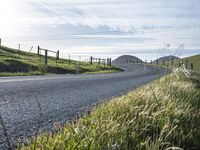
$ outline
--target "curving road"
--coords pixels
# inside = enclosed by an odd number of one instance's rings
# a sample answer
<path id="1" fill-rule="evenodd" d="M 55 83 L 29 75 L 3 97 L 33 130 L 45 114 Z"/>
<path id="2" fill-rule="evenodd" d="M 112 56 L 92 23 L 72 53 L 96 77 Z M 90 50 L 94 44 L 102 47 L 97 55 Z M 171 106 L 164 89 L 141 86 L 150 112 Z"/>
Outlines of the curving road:
<path id="1" fill-rule="evenodd" d="M 53 123 L 58 122 L 62 123 L 74 118 L 77 113 L 83 113 L 95 105 L 103 102 L 114 96 L 119 96 L 139 86 L 147 83 L 166 73 L 162 69 L 150 67 L 144 67 L 144 65 L 136 64 L 117 65 L 126 71 L 112 74 L 90 75 L 58 75 L 23 77 L 4 77 L 0 78 L 0 112 L 9 136 L 12 140 L 12 146 L 19 142 L 24 142 L 25 139 L 34 135 L 37 127 L 40 114 L 36 97 L 41 105 L 41 110 L 42 116 L 40 128 L 43 131 L 48 131 L 52 129 Z M 0 125 L 0 149 L 7 149 L 7 145 L 5 141 L 6 139 L 2 128 Z"/>

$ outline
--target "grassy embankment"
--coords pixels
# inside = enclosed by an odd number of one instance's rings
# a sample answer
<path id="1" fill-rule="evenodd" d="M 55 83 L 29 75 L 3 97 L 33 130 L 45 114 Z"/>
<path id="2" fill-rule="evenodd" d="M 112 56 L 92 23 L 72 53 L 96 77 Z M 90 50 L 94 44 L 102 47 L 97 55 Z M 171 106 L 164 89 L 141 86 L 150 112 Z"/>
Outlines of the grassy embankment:
<path id="1" fill-rule="evenodd" d="M 67 123 L 64 127 L 56 127 L 54 133 L 40 135 L 35 145 L 34 139 L 28 146 L 19 148 L 21 149 L 47 149 L 58 149 L 56 150 L 65 149 L 93 149 L 97 150 L 104 149 L 138 149 L 142 150 L 179 149 L 183 148 L 186 149 L 198 149 L 200 146 L 200 93 L 200 78 L 199 74 L 193 74 L 189 79 L 181 72 L 176 72 L 168 75 L 134 91 L 124 96 L 112 99 L 111 101 L 104 104 L 93 109 L 89 114 L 85 115 L 71 123 Z"/>
<path id="2" fill-rule="evenodd" d="M 161 64 L 156 65 L 157 64 L 147 64 L 150 65 L 157 66 L 166 68 L 170 68 L 179 67 L 181 61 L 185 66 L 186 64 L 186 59 L 188 64 L 187 68 L 190 70 L 191 70 L 191 62 L 193 65 L 193 70 L 196 71 L 200 71 L 200 54 L 198 55 L 196 55 L 188 57 L 183 58 L 179 60 L 173 61 L 173 65 L 170 60 L 168 63 L 166 60 L 165 64 L 159 63 Z"/>
<path id="3" fill-rule="evenodd" d="M 190 65 L 190 63 L 193 63 L 194 70 L 196 71 L 200 71 L 200 53 L 199 55 L 191 56 L 192 57 L 183 58 L 182 61 L 185 62 L 186 60 L 187 59 Z M 190 68 L 190 67 L 189 66 L 189 68 Z"/>
<path id="4" fill-rule="evenodd" d="M 92 72 L 99 73 L 97 72 L 104 73 L 109 73 L 118 71 L 120 70 L 114 67 L 105 66 L 101 65 L 100 67 L 96 64 L 90 65 L 89 63 L 83 62 L 79 62 L 71 60 L 61 59 L 56 61 L 56 59 L 52 57 L 48 57 L 48 66 L 44 66 L 44 58 L 43 56 L 41 57 L 35 54 L 20 51 L 1 46 L 0 47 L 0 76 L 11 76 L 32 75 L 52 74 L 56 74 L 76 73 L 76 64 L 79 63 L 79 72 L 81 73 Z"/>

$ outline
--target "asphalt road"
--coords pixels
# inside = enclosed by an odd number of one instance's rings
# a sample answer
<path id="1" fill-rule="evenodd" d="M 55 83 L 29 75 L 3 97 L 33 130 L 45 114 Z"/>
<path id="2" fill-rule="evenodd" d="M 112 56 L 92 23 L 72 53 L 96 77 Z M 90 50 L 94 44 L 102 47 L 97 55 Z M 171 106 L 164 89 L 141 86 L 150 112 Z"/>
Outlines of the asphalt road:
<path id="1" fill-rule="evenodd" d="M 149 67 L 145 67 L 141 65 L 126 64 L 128 65 L 119 65 L 126 71 L 112 74 L 90 75 L 60 75 L 42 76 L 20 77 L 4 77 L 0 78 L 0 112 L 8 133 L 13 145 L 19 142 L 23 142 L 35 134 L 37 127 L 40 113 L 37 101 L 38 100 L 41 106 L 42 120 L 41 118 L 40 129 L 43 131 L 50 131 L 54 123 L 58 122 L 62 123 L 74 118 L 79 113 L 83 113 L 90 109 L 95 105 L 103 102 L 113 97 L 121 95 L 153 80 L 164 74 L 165 71 L 157 68 Z M 3 133 L 3 129 L 0 125 L 0 149 L 6 149 L 7 145 L 5 141 L 6 139 Z"/>

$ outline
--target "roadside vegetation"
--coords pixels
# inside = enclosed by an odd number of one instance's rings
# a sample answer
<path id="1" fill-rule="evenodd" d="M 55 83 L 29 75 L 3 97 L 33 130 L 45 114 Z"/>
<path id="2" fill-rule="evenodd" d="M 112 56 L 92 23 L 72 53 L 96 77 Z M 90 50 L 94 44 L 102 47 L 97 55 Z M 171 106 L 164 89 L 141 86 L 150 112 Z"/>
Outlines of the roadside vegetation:
<path id="1" fill-rule="evenodd" d="M 174 149 L 178 150 L 183 149 L 199 149 L 200 145 L 200 80 L 200 62 L 199 55 L 187 58 L 189 62 L 193 62 L 195 71 L 188 72 L 183 66 L 176 69 L 172 69 L 171 73 L 159 79 L 123 96 L 111 99 L 110 101 L 94 108 L 88 112 L 88 114 L 76 116 L 77 119 L 67 123 L 63 126 L 58 124 L 54 127 L 54 131 L 50 133 L 41 133 L 27 143 L 19 146 L 17 149 L 26 150 L 32 149 L 57 150 L 67 149 L 68 150 L 79 149 L 83 150 L 87 149 L 96 150 L 124 149 L 153 150 L 169 150 Z M 53 73 L 76 73 L 77 71 L 75 67 L 78 62 L 61 59 L 56 61 L 53 57 L 49 57 L 48 66 L 46 67 L 43 65 L 42 58 L 37 55 L 18 51 L 4 47 L 0 47 L 0 76 L 27 75 Z M 103 73 L 114 72 L 118 69 L 112 67 L 102 66 L 102 68 L 97 66 L 96 64 L 92 65 L 88 63 L 80 63 L 80 73 Z"/>
<path id="2" fill-rule="evenodd" d="M 170 68 L 179 67 L 184 64 L 187 69 L 195 71 L 198 71 L 196 72 L 200 71 L 200 55 L 196 55 L 188 57 L 187 57 L 180 59 L 179 59 L 172 61 L 165 61 L 164 65 L 163 62 L 161 62 L 158 64 L 152 63 L 154 64 L 147 64 L 150 65 L 156 66 L 154 65 L 161 67 Z"/>
<path id="3" fill-rule="evenodd" d="M 182 61 L 185 62 L 186 60 L 187 59 L 189 63 L 193 63 L 194 70 L 199 71 L 200 71 L 200 53 L 199 55 L 191 56 L 192 57 L 183 58 Z"/>
<path id="4" fill-rule="evenodd" d="M 200 146 L 200 93 L 200 76 L 198 73 L 194 73 L 187 77 L 188 76 L 187 72 L 182 72 L 181 69 L 175 69 L 172 73 L 140 88 L 121 97 L 114 98 L 102 105 L 95 108 L 87 114 L 62 127 L 57 125 L 53 133 L 44 133 L 36 139 L 32 140 L 29 144 L 18 147 L 23 150 L 36 149 L 60 150 L 65 149 L 69 150 L 76 149 L 90 149 L 99 150 L 103 149 L 107 150 L 114 149 L 114 150 L 121 149 L 156 150 L 160 150 L 165 149 L 169 150 L 174 149 L 178 150 L 181 149 L 198 149 Z"/>
<path id="5" fill-rule="evenodd" d="M 95 64 L 95 63 L 92 65 L 86 62 L 80 62 L 72 60 L 62 59 L 56 60 L 56 58 L 50 57 L 48 57 L 48 64 L 46 67 L 44 64 L 44 57 L 32 53 L 24 52 L 17 50 L 1 46 L 0 47 L 0 76 L 11 76 L 32 75 L 36 75 L 49 74 L 47 73 L 54 74 L 63 74 L 70 73 L 74 74 L 77 73 L 94 72 L 96 73 L 104 71 L 104 72 L 109 73 L 120 71 L 118 68 L 102 65 Z"/>

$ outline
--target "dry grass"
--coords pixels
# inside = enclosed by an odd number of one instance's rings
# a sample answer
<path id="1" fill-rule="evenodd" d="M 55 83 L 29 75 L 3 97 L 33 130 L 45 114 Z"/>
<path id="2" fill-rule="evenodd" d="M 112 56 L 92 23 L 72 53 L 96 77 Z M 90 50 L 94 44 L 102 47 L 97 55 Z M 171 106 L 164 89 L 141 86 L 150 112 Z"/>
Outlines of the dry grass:
<path id="1" fill-rule="evenodd" d="M 127 95 L 113 99 L 109 102 L 93 109 L 90 113 L 71 123 L 66 124 L 64 127 L 57 127 L 56 132 L 43 134 L 39 136 L 36 144 L 36 146 L 32 140 L 28 145 L 20 147 L 19 149 L 33 149 L 35 145 L 37 149 L 52 150 L 54 149 L 59 150 L 84 149 L 98 150 L 103 149 L 107 150 L 114 149 L 128 149 L 149 150 L 172 149 L 198 149 L 200 146 L 200 110 L 200 90 L 198 86 L 199 76 L 193 76 L 189 79 L 182 74 L 178 73 L 179 79 L 173 73 L 156 81 L 127 94 Z"/>

